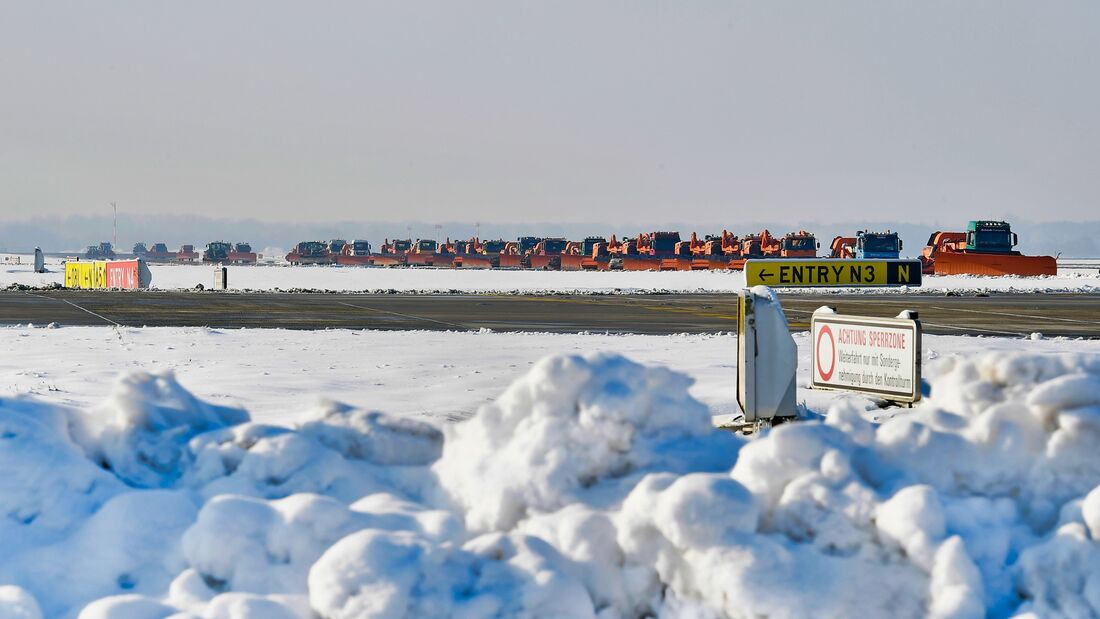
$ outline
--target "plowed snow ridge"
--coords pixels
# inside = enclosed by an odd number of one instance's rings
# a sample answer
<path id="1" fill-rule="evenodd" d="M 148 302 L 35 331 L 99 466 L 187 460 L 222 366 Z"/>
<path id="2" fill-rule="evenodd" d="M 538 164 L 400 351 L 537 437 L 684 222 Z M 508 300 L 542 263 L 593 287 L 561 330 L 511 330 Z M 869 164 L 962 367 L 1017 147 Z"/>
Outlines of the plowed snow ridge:
<path id="1" fill-rule="evenodd" d="M 789 424 L 748 442 L 711 428 L 709 408 L 691 396 L 688 376 L 607 354 L 552 356 L 537 363 L 468 421 L 444 427 L 327 402 L 284 427 L 255 422 L 241 409 L 209 404 L 185 390 L 170 373 L 122 375 L 104 403 L 73 409 L 30 397 L 0 400 L 1 519 L 0 616 L 108 618 L 161 617 L 182 611 L 200 617 L 566 616 L 571 617 L 929 616 L 1096 615 L 1100 569 L 1100 355 L 1001 354 L 943 357 L 927 367 L 932 396 L 921 406 L 874 425 L 853 400 L 837 400 L 821 420 Z"/>

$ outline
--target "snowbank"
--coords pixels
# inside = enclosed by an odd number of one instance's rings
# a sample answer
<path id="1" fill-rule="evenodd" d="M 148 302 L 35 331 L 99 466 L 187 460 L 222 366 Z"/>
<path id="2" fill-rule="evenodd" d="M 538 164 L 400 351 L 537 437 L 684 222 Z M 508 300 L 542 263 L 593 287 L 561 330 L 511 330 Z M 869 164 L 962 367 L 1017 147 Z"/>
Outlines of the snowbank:
<path id="1" fill-rule="evenodd" d="M 553 511 L 577 500 L 578 492 L 647 469 L 680 468 L 675 456 L 683 456 L 683 441 L 700 448 L 712 431 L 709 411 L 686 393 L 691 380 L 663 368 L 648 368 L 619 357 L 595 357 L 564 356 L 545 359 L 511 385 L 497 401 L 482 408 L 476 417 L 455 427 L 435 468 L 443 487 L 461 508 L 472 531 L 509 530 L 530 513 Z M 725 444 L 727 469 L 736 447 Z M 702 462 L 710 455 L 702 451 L 695 453 Z"/>
<path id="2" fill-rule="evenodd" d="M 926 368 L 932 395 L 919 407 L 874 424 L 853 400 L 836 401 L 823 420 L 786 424 L 748 442 L 709 428 L 709 411 L 687 393 L 691 381 L 682 375 L 608 354 L 545 358 L 469 421 L 444 428 L 326 402 L 289 428 L 254 423 L 240 410 L 209 405 L 186 392 L 169 373 L 123 375 L 103 406 L 79 411 L 27 398 L 0 400 L 0 466 L 9 473 L 1 489 L 0 615 L 16 617 L 284 617 L 738 617 L 867 616 L 911 617 L 1100 616 L 1100 410 L 1100 356 L 992 354 L 974 357 L 944 356 Z"/>
<path id="3" fill-rule="evenodd" d="M 21 588 L 9 585 L 0 586 L 0 616 L 9 619 L 40 619 L 42 615 L 38 604 L 30 594 Z"/>

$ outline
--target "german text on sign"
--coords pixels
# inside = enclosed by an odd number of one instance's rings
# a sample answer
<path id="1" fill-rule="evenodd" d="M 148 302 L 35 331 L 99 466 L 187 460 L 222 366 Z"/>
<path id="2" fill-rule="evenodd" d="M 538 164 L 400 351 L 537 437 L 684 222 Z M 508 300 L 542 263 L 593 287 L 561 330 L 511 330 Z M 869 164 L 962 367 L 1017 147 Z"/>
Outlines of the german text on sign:
<path id="1" fill-rule="evenodd" d="M 912 402 L 920 399 L 920 365 L 921 333 L 919 321 L 906 318 L 875 318 L 839 315 L 827 310 L 818 310 L 811 319 L 811 385 L 815 388 L 839 389 L 861 392 L 897 401 Z"/>

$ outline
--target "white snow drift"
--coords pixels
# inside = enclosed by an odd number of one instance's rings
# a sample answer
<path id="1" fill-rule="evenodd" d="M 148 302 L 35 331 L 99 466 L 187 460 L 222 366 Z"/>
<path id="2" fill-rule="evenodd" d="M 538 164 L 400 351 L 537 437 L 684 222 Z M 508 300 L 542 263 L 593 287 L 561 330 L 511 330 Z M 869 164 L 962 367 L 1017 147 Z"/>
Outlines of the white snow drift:
<path id="1" fill-rule="evenodd" d="M 838 401 L 822 419 L 788 424 L 747 442 L 710 428 L 708 409 L 688 394 L 689 378 L 663 368 L 642 366 L 614 355 L 555 356 L 541 361 L 472 419 L 446 428 L 328 403 L 288 428 L 254 423 L 242 410 L 209 405 L 188 394 L 169 374 L 126 374 L 102 406 L 79 411 L 25 397 L 0 401 L 0 514 L 0 616 L 93 618 L 244 617 L 755 617 L 854 616 L 869 617 L 1098 616 L 1100 606 L 1100 357 L 1093 355 L 999 355 L 940 358 L 927 369 L 932 396 L 922 406 L 875 425 L 850 401 Z"/>

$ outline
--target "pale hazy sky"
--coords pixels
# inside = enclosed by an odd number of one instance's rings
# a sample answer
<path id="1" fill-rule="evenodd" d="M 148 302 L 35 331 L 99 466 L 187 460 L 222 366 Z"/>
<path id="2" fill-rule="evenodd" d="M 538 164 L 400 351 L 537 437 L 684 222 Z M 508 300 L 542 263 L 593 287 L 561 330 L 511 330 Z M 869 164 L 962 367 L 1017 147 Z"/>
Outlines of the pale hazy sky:
<path id="1" fill-rule="evenodd" d="M 113 199 L 128 213 L 193 213 L 211 216 L 316 219 L 623 222 L 835 219 L 962 220 L 980 216 L 1016 216 L 1034 219 L 1100 219 L 1100 2 L 927 1 L 899 2 L 565 1 L 435 2 L 0 1 L 0 217 L 104 211 Z"/>

